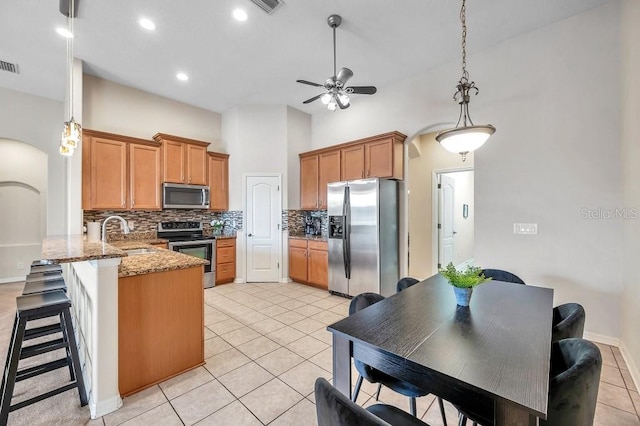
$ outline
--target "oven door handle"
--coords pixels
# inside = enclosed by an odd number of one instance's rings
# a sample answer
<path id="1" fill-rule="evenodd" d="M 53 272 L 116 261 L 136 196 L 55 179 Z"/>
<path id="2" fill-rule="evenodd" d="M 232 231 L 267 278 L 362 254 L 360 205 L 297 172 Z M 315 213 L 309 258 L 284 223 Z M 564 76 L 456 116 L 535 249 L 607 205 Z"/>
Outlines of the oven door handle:
<path id="1" fill-rule="evenodd" d="M 189 241 L 171 242 L 167 243 L 169 248 L 176 247 L 189 246 L 202 245 L 209 244 L 213 244 L 215 243 L 215 239 L 212 239 L 208 240 L 195 240 Z"/>

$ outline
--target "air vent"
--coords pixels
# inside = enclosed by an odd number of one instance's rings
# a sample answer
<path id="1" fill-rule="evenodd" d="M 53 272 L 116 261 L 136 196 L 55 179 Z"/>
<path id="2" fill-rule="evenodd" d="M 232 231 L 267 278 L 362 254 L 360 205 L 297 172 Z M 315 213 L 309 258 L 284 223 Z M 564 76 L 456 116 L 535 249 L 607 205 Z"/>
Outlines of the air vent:
<path id="1" fill-rule="evenodd" d="M 283 2 L 279 0 L 250 0 L 259 7 L 268 14 L 274 13 L 272 12 L 283 4 Z"/>
<path id="2" fill-rule="evenodd" d="M 0 70 L 18 74 L 19 72 L 18 65 L 0 60 Z"/>

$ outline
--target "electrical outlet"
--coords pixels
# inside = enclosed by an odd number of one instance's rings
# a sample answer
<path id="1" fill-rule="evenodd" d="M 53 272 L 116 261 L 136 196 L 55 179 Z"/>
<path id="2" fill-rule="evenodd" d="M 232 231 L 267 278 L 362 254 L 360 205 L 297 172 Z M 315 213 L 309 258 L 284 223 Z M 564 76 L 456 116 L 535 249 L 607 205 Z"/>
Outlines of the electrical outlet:
<path id="1" fill-rule="evenodd" d="M 130 230 L 133 231 L 135 228 L 135 222 L 133 220 L 129 220 L 128 222 L 127 220 L 127 224 Z"/>
<path id="2" fill-rule="evenodd" d="M 20 270 L 24 269 L 24 263 L 20 261 L 18 263 L 17 261 L 16 267 L 19 271 Z"/>
<path id="3" fill-rule="evenodd" d="M 537 223 L 514 223 L 513 228 L 513 233 L 515 234 L 530 235 L 534 235 L 538 234 L 538 227 Z"/>

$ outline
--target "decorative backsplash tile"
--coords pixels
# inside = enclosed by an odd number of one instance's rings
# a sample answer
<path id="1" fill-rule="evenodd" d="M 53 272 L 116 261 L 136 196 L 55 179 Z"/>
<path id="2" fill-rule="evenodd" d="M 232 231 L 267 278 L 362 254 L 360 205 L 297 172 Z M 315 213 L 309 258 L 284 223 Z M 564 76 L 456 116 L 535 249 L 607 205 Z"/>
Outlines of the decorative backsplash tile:
<path id="1" fill-rule="evenodd" d="M 223 229 L 223 233 L 231 233 L 235 231 L 243 229 L 243 211 L 210 212 L 206 210 L 188 209 L 166 209 L 159 211 L 144 211 L 140 210 L 132 211 L 84 211 L 84 226 L 87 222 L 94 221 L 102 221 L 108 217 L 114 215 L 120 216 L 127 221 L 133 221 L 135 232 L 156 232 L 158 222 L 173 221 L 195 221 L 202 222 L 206 232 L 211 228 L 210 223 L 213 219 L 225 221 L 225 225 Z M 121 223 L 116 220 L 111 220 L 107 225 L 107 234 L 120 233 Z"/>
<path id="2" fill-rule="evenodd" d="M 301 235 L 305 234 L 305 225 L 307 216 L 313 219 L 320 219 L 320 231 L 322 236 L 328 236 L 328 218 L 326 210 L 318 210 L 314 211 L 306 210 L 286 210 L 287 222 L 287 228 L 282 227 L 289 230 L 289 235 Z"/>

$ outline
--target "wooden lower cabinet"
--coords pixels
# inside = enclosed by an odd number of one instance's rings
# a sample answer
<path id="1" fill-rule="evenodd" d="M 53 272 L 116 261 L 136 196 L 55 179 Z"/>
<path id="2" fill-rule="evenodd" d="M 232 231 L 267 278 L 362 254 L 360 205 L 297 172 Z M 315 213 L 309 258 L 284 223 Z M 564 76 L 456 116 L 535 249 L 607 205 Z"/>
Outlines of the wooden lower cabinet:
<path id="1" fill-rule="evenodd" d="M 158 243 L 150 243 L 151 246 L 161 248 L 168 249 L 168 243 L 156 242 Z"/>
<path id="2" fill-rule="evenodd" d="M 326 289 L 328 288 L 328 246 L 327 242 L 321 241 L 308 241 L 304 239 L 291 238 L 289 241 L 289 277 L 294 281 Z"/>
<path id="3" fill-rule="evenodd" d="M 230 283 L 235 280 L 236 265 L 236 242 L 235 238 L 226 238 L 224 239 L 216 239 L 216 264 L 215 283 L 216 285 L 221 284 Z"/>
<path id="4" fill-rule="evenodd" d="M 120 395 L 127 396 L 204 364 L 204 312 L 203 265 L 191 268 L 119 278 L 118 283 L 118 382 Z"/>

